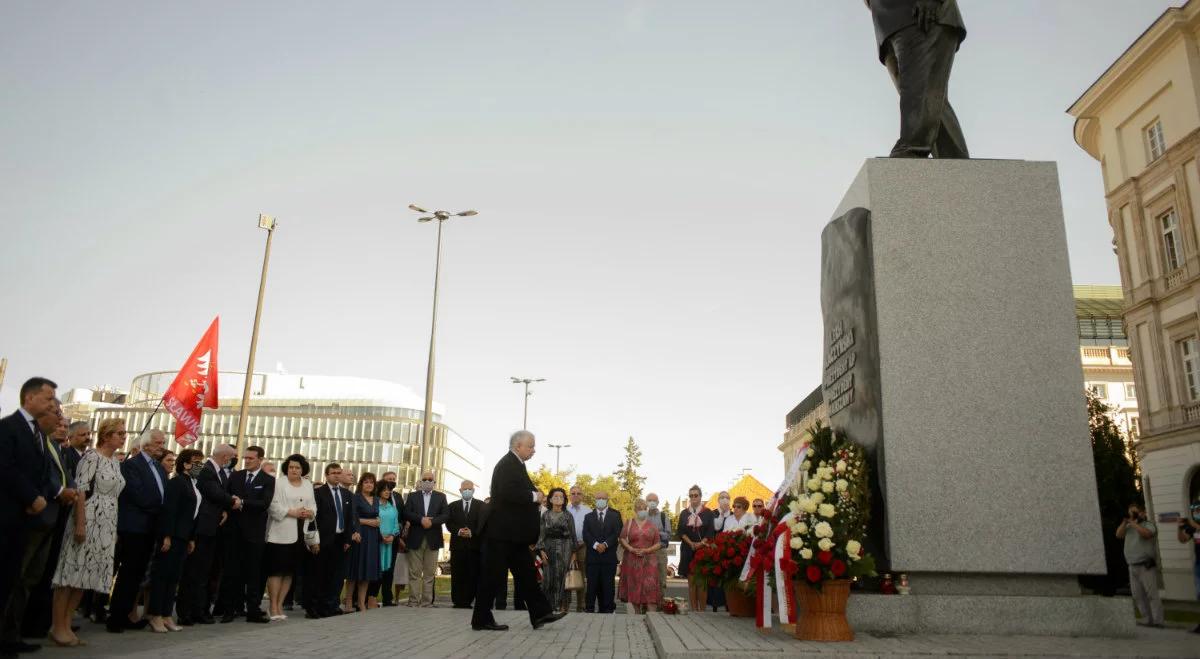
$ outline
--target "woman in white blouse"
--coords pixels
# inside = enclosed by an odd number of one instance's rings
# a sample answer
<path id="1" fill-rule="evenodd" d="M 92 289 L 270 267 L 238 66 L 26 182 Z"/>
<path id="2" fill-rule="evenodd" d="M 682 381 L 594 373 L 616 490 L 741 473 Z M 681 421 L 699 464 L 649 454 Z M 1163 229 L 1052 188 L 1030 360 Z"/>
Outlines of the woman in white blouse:
<path id="1" fill-rule="evenodd" d="M 725 518 L 722 531 L 745 531 L 755 526 L 758 522 L 758 518 L 752 513 L 748 512 L 749 505 L 749 501 L 744 497 L 739 496 L 733 500 L 733 513 Z"/>
<path id="2" fill-rule="evenodd" d="M 315 522 L 316 510 L 313 486 L 307 477 L 310 468 L 308 462 L 302 455 L 294 454 L 286 459 L 280 468 L 284 477 L 278 478 L 269 510 L 265 564 L 268 576 L 267 583 L 270 620 L 281 620 L 286 618 L 282 610 L 282 602 L 301 563 L 305 548 L 315 554 L 319 551 L 319 537 Z"/>

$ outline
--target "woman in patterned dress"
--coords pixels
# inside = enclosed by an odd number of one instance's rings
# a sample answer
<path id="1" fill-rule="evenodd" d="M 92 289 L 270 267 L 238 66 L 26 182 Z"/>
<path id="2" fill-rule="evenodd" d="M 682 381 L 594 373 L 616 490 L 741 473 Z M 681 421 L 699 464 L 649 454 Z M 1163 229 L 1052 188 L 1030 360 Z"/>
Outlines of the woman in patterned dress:
<path id="1" fill-rule="evenodd" d="M 570 593 L 565 590 L 565 576 L 570 567 L 577 540 L 575 536 L 575 525 L 572 517 L 565 507 L 567 495 L 564 489 L 555 487 L 551 490 L 548 497 L 549 507 L 541 516 L 541 526 L 539 540 L 536 547 L 541 556 L 544 566 L 543 571 L 542 590 L 554 611 L 568 611 L 570 604 Z"/>
<path id="2" fill-rule="evenodd" d="M 638 499 L 634 505 L 635 519 L 627 521 L 619 537 L 619 542 L 624 550 L 618 593 L 619 598 L 640 611 L 656 611 L 659 599 L 658 562 L 657 553 L 661 548 L 658 528 L 648 520 L 648 506 L 644 500 Z"/>
<path id="3" fill-rule="evenodd" d="M 53 578 L 53 623 L 49 638 L 59 646 L 85 645 L 71 630 L 71 614 L 78 606 L 84 590 L 106 592 L 110 589 L 117 531 L 118 496 L 125 485 L 118 460 L 114 456 L 115 451 L 125 443 L 126 433 L 123 419 L 106 419 L 99 424 L 96 448 L 85 453 L 76 467 L 76 480 L 79 490 L 65 530 L 61 552 Z"/>

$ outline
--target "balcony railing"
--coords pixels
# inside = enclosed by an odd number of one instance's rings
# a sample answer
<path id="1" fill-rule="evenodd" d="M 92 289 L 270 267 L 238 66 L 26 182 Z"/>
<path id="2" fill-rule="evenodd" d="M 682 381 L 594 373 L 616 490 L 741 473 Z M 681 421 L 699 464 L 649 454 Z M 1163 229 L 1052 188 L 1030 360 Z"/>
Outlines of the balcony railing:
<path id="1" fill-rule="evenodd" d="M 1200 420 L 1200 402 L 1195 402 L 1183 406 L 1183 416 L 1185 422 L 1190 422 Z"/>
<path id="2" fill-rule="evenodd" d="M 1184 281 L 1186 274 L 1186 268 L 1181 267 L 1174 270 L 1166 275 L 1165 280 L 1165 286 L 1168 291 L 1180 285 Z"/>

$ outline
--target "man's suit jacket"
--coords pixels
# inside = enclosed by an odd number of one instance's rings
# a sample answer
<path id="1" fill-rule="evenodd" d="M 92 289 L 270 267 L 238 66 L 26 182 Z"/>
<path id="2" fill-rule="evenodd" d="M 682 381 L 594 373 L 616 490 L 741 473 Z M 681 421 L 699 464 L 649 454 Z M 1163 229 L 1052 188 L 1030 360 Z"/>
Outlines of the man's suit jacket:
<path id="1" fill-rule="evenodd" d="M 449 504 L 446 525 L 450 535 L 450 548 L 452 552 L 473 550 L 477 551 L 481 549 L 481 539 L 482 513 L 485 505 L 482 501 L 472 500 L 468 512 L 463 512 L 466 505 L 462 499 Z M 457 535 L 461 528 L 468 528 L 472 534 L 470 538 L 463 538 Z"/>
<path id="2" fill-rule="evenodd" d="M 118 533 L 150 534 L 155 532 L 156 521 L 164 503 L 165 491 L 168 480 L 166 472 L 158 462 L 144 453 L 140 453 L 127 459 L 121 463 L 121 471 L 126 483 L 118 498 Z M 156 472 L 164 488 L 161 492 L 155 477 Z"/>
<path id="3" fill-rule="evenodd" d="M 324 547 L 339 547 L 350 542 L 350 537 L 358 525 L 358 517 L 354 507 L 352 494 L 348 489 L 341 487 L 336 489 L 338 495 L 342 501 L 343 521 L 343 531 L 340 535 L 336 531 L 337 516 L 333 498 L 335 489 L 327 484 L 314 488 L 314 497 L 317 511 L 315 519 L 321 544 L 324 552 Z"/>
<path id="4" fill-rule="evenodd" d="M 220 527 L 221 513 L 232 509 L 232 497 L 228 491 L 228 483 L 225 474 L 215 469 L 211 461 L 206 461 L 197 482 L 202 498 L 197 524 L 196 535 L 204 537 L 215 537 Z"/>
<path id="5" fill-rule="evenodd" d="M 242 510 L 232 512 L 230 521 L 236 524 L 236 530 L 246 542 L 265 545 L 267 532 L 268 510 L 274 495 L 276 479 L 260 469 L 251 482 L 247 483 L 247 470 L 234 471 L 229 483 L 229 493 L 242 499 Z"/>
<path id="6" fill-rule="evenodd" d="M 587 549 L 586 561 L 590 563 L 605 564 L 616 564 L 617 558 L 618 538 L 622 529 L 623 523 L 619 512 L 610 508 L 606 509 L 603 524 L 601 524 L 597 510 L 593 510 L 584 517 L 583 528 L 583 541 Z M 598 553 L 594 547 L 595 543 L 605 543 L 607 547 L 604 553 Z"/>
<path id="7" fill-rule="evenodd" d="M 75 475 L 78 464 L 82 457 L 82 455 L 69 445 L 61 449 L 60 453 L 64 469 L 66 469 L 68 477 L 73 480 Z"/>
<path id="8" fill-rule="evenodd" d="M 533 493 L 537 491 L 529 477 L 525 464 L 510 450 L 495 466 L 490 484 L 491 497 L 484 526 L 484 534 L 487 538 L 532 546 L 537 543 L 540 529 L 539 507 L 533 498 Z"/>
<path id="9" fill-rule="evenodd" d="M 0 507 L 0 524 L 7 528 L 28 524 L 31 520 L 24 510 L 39 496 L 45 497 L 48 505 L 52 502 L 57 491 L 49 492 L 50 483 L 44 479 L 46 475 L 44 457 L 37 449 L 37 437 L 19 410 L 0 420 L 0 470 L 5 475 L 0 480 L 3 496 L 3 503 Z"/>
<path id="10" fill-rule="evenodd" d="M 156 551 L 160 548 L 163 538 L 170 536 L 173 543 L 194 539 L 196 527 L 196 507 L 197 499 L 191 478 L 185 475 L 178 475 L 166 483 L 166 492 L 162 512 L 158 515 L 155 532 Z"/>
<path id="11" fill-rule="evenodd" d="M 885 56 L 885 44 L 888 38 L 897 32 L 916 23 L 914 16 L 916 0 L 864 0 L 871 11 L 874 24 L 880 60 L 883 61 Z M 956 0 L 942 0 L 942 6 L 936 23 L 953 28 L 958 31 L 960 43 L 966 38 L 966 30 Z"/>
<path id="12" fill-rule="evenodd" d="M 410 523 L 406 544 L 409 549 L 416 549 L 426 546 L 431 549 L 439 549 L 443 547 L 443 527 L 448 517 L 448 505 L 446 495 L 437 491 L 432 491 L 427 512 L 425 508 L 423 492 L 414 489 L 407 497 L 403 513 L 404 520 Z M 433 520 L 429 529 L 425 529 L 421 524 L 421 519 L 427 516 Z"/>

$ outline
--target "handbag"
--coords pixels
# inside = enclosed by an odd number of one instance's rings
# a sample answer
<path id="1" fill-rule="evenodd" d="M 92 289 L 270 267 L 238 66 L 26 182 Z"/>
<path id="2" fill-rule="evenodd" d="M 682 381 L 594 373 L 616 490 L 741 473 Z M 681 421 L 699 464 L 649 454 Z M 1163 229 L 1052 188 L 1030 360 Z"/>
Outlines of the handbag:
<path id="1" fill-rule="evenodd" d="M 570 568 L 566 573 L 564 583 L 565 590 L 572 591 L 584 589 L 584 576 L 582 572 L 578 567 L 577 562 L 572 561 Z"/>

